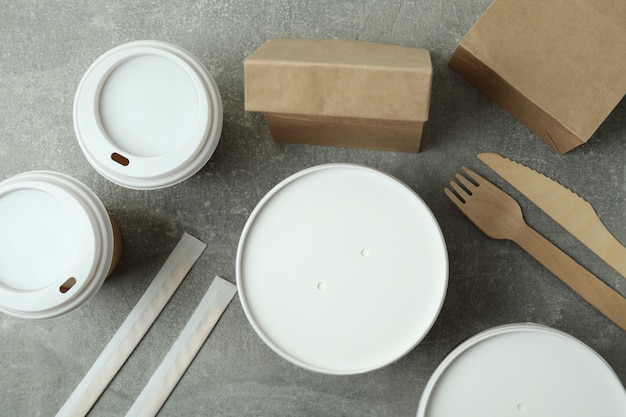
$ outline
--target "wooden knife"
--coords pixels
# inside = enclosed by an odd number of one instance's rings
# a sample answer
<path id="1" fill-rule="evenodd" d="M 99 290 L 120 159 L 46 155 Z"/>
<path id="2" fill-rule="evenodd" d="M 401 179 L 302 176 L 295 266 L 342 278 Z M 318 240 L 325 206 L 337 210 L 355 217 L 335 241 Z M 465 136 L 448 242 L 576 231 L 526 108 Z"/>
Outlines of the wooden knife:
<path id="1" fill-rule="evenodd" d="M 540 173 L 519 163 L 494 153 L 480 153 L 478 158 L 497 173 L 581 242 L 624 277 L 626 277 L 626 249 L 608 230 L 602 222 L 590 203 L 564 186 Z"/>

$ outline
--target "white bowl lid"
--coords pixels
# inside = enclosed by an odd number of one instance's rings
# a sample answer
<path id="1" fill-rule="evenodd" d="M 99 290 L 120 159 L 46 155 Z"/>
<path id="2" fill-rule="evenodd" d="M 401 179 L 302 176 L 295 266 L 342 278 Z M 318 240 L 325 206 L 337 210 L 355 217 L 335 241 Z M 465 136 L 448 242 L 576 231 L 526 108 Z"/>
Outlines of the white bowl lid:
<path id="1" fill-rule="evenodd" d="M 153 189 L 169 186 L 188 178 L 204 166 L 216 148 L 222 128 L 222 102 L 217 86 L 205 67 L 194 57 L 184 50 L 168 43 L 153 41 L 136 41 L 119 46 L 105 53 L 94 62 L 84 75 L 77 90 L 74 105 L 74 124 L 77 137 L 84 154 L 97 171 L 110 180 L 122 186 L 139 189 Z"/>
<path id="2" fill-rule="evenodd" d="M 0 310 L 18 316 L 36 318 L 54 316 L 66 311 L 87 298 L 100 287 L 110 266 L 112 251 L 107 247 L 103 247 L 103 239 L 112 244 L 112 232 L 107 229 L 95 204 L 82 194 L 84 190 L 68 184 L 69 178 L 56 173 L 36 171 L 10 178 L 0 184 L 0 286 Z"/>
<path id="3" fill-rule="evenodd" d="M 447 356 L 437 369 L 426 386 L 419 404 L 418 417 L 478 416 L 483 417 L 553 417 L 626 416 L 626 393 L 619 379 L 607 363 L 597 353 L 574 337 L 546 326 L 531 324 L 514 324 L 494 328 L 476 335 L 459 346 Z"/>
<path id="4" fill-rule="evenodd" d="M 345 164 L 330 164 L 310 168 L 287 178 L 266 195 L 253 211 L 243 231 L 237 253 L 237 282 L 244 311 L 257 333 L 279 355 L 297 365 L 315 371 L 333 374 L 355 374 L 382 367 L 400 358 L 414 348 L 430 329 L 439 313 L 446 292 L 448 265 L 445 244 L 437 222 L 425 203 L 407 186 L 391 176 L 367 167 Z"/>

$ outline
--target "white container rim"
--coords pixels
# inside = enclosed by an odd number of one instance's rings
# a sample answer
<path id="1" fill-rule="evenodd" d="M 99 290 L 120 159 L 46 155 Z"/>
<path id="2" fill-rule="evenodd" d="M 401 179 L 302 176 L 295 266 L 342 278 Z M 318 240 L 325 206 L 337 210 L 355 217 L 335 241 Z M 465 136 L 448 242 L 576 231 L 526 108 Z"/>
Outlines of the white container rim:
<path id="1" fill-rule="evenodd" d="M 196 173 L 208 162 L 219 142 L 223 121 L 223 105 L 217 84 L 205 66 L 188 51 L 167 42 L 152 40 L 141 40 L 122 44 L 106 52 L 93 62 L 82 78 L 76 92 L 73 111 L 74 129 L 79 144 L 88 161 L 99 173 L 112 182 L 128 188 L 145 190 L 164 188 L 182 182 Z"/>
<path id="2" fill-rule="evenodd" d="M 35 319 L 51 318 L 71 311 L 82 305 L 97 293 L 110 271 L 114 253 L 114 240 L 113 227 L 108 212 L 96 194 L 80 181 L 68 175 L 52 171 L 30 171 L 10 177 L 0 183 L 0 224 L 4 230 L 0 235 L 0 246 L 5 254 L 9 252 L 13 254 L 0 267 L 0 311 L 20 318 Z M 22 272 L 25 264 L 31 274 L 26 277 Z"/>

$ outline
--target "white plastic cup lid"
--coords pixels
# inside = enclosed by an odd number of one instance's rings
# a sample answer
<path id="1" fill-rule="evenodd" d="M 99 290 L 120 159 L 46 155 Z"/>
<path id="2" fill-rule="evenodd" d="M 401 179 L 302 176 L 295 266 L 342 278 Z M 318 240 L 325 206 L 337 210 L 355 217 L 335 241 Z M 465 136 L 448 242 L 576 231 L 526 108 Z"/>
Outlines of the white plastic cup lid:
<path id="1" fill-rule="evenodd" d="M 424 389 L 417 413 L 418 417 L 474 416 L 487 417 L 553 417 L 626 416 L 626 392 L 618 377 L 604 359 L 589 347 L 574 337 L 546 326 L 528 323 L 499 326 L 485 331 L 465 341 L 446 357 L 436 370 Z"/>
<path id="2" fill-rule="evenodd" d="M 223 112 L 221 97 L 216 84 L 209 72 L 194 56 L 177 46 L 157 41 L 136 41 L 121 45 L 103 54 L 89 67 L 79 84 L 74 101 L 74 125 L 76 136 L 85 156 L 94 168 L 107 179 L 122 186 L 135 189 L 159 189 L 176 184 L 192 176 L 208 162 L 218 144 L 222 128 Z"/>
<path id="3" fill-rule="evenodd" d="M 49 171 L 33 171 L 14 176 L 0 183 L 0 311 L 15 316 L 25 318 L 48 318 L 66 313 L 83 304 L 97 292 L 108 274 L 113 259 L 114 243 L 112 224 L 105 208 L 95 194 L 79 181 L 66 175 Z"/>
<path id="4" fill-rule="evenodd" d="M 382 172 L 363 166 L 347 164 L 330 164 L 310 168 L 289 177 L 275 187 L 261 200 L 248 219 L 239 242 L 236 265 L 237 284 L 243 308 L 253 328 L 266 344 L 285 359 L 303 368 L 327 374 L 357 374 L 385 366 L 402 357 L 420 342 L 434 324 L 443 303 L 447 286 L 448 267 L 445 243 L 436 220 L 426 205 L 413 190 L 398 180 Z"/>

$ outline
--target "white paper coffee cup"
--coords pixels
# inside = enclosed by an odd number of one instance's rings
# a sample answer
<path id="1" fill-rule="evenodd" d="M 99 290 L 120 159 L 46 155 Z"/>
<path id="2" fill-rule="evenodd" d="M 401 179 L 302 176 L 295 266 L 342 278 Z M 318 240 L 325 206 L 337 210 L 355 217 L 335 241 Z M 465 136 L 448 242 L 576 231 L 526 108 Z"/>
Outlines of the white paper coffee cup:
<path id="1" fill-rule="evenodd" d="M 116 184 L 133 189 L 156 189 L 171 186 L 192 176 L 206 164 L 216 149 L 221 134 L 223 118 L 223 107 L 218 87 L 207 69 L 190 53 L 174 45 L 158 41 L 136 41 L 121 45 L 103 54 L 89 67 L 79 84 L 74 101 L 74 127 L 78 142 L 90 164 L 103 176 Z"/>
<path id="2" fill-rule="evenodd" d="M 116 266 L 121 252 L 121 235 L 117 226 L 97 196 L 81 182 L 67 175 L 50 171 L 31 171 L 10 178 L 0 183 L 0 282 L 0 311 L 17 317 L 35 319 L 55 317 L 74 310 L 89 300 L 99 289 L 106 278 Z"/>

